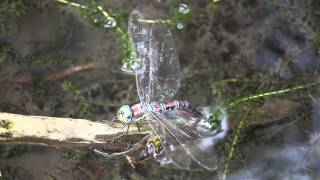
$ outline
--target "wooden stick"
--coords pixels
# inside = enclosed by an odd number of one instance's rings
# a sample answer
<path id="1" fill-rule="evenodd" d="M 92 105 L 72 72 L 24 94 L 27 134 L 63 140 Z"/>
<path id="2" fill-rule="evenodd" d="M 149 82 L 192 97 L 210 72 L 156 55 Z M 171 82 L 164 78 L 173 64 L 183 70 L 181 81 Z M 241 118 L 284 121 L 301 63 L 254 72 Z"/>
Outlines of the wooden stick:
<path id="1" fill-rule="evenodd" d="M 120 128 L 124 125 L 119 122 L 111 124 L 90 121 L 85 119 L 80 119 L 64 118 L 40 116 L 33 116 L 14 114 L 0 112 L 0 143 L 32 143 L 48 145 L 67 146 L 88 146 L 88 144 L 107 143 L 102 137 L 113 137 L 118 134 L 125 134 L 124 130 Z M 131 127 L 129 133 L 129 134 L 138 135 L 138 131 L 136 127 Z M 143 130 L 147 131 L 145 126 Z"/>

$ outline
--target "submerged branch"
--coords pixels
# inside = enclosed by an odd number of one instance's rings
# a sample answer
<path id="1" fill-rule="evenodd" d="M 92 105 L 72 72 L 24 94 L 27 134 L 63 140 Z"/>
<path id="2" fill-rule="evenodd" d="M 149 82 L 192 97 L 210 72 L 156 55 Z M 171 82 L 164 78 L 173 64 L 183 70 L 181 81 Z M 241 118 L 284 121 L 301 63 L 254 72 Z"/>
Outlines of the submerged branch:
<path id="1" fill-rule="evenodd" d="M 96 63 L 88 63 L 90 64 L 79 65 L 68 68 L 50 75 L 47 78 L 47 80 L 58 80 L 64 78 L 64 77 L 72 74 L 75 73 L 86 70 L 96 68 L 102 66 Z"/>

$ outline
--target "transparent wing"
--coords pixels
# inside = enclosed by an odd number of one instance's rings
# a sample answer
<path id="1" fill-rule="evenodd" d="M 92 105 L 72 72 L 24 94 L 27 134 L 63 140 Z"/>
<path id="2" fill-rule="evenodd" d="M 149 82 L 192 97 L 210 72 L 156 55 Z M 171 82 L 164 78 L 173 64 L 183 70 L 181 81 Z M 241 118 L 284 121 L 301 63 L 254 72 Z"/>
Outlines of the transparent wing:
<path id="1" fill-rule="evenodd" d="M 128 26 L 128 31 L 130 40 L 133 45 L 134 52 L 133 52 L 137 62 L 136 75 L 136 82 L 138 94 L 141 102 L 150 102 L 148 95 L 149 94 L 149 84 L 150 78 L 149 80 L 150 59 L 148 53 L 149 51 L 150 26 L 149 24 L 142 23 L 138 20 L 143 18 L 142 14 L 137 11 L 133 11 L 130 15 L 129 17 Z"/>
<path id="2" fill-rule="evenodd" d="M 170 100 L 175 95 L 180 83 L 180 67 L 176 52 L 174 48 L 174 44 L 171 33 L 166 25 L 160 23 L 150 24 L 142 22 L 143 16 L 137 11 L 133 11 L 129 17 L 128 30 L 130 38 L 133 44 L 138 62 L 138 66 L 136 69 L 136 80 L 138 93 L 141 102 L 145 102 L 147 103 L 155 101 L 162 101 L 162 102 Z"/>
<path id="3" fill-rule="evenodd" d="M 175 137 L 170 134 L 168 134 L 168 130 L 165 128 L 164 124 L 160 121 L 158 117 L 152 114 L 148 114 L 147 118 L 146 118 L 150 126 L 156 135 L 160 136 L 161 138 L 161 142 L 168 157 L 176 166 L 182 169 L 187 169 L 189 168 L 191 163 L 191 159 L 189 156 L 180 144 Z"/>
<path id="4" fill-rule="evenodd" d="M 179 87 L 180 83 L 180 67 L 179 60 L 174 47 L 174 43 L 171 32 L 166 24 L 157 23 L 152 26 L 150 33 L 150 69 L 149 76 L 150 80 L 149 85 L 150 90 L 149 94 L 151 101 L 160 101 L 165 102 L 171 100 L 175 95 Z"/>
<path id="5" fill-rule="evenodd" d="M 166 152 L 170 158 L 174 155 L 170 155 L 172 149 L 178 149 L 182 152 L 182 149 L 196 162 L 203 167 L 210 170 L 215 170 L 217 167 L 217 163 L 216 156 L 214 150 L 214 146 L 217 142 L 215 136 L 211 134 L 210 130 L 206 127 L 201 125 L 199 121 L 188 116 L 183 113 L 176 111 L 177 112 L 163 113 L 165 114 L 156 113 L 152 113 L 152 119 L 162 126 L 165 132 L 163 134 L 163 141 Z M 176 143 L 172 144 L 172 141 Z M 171 159 L 174 161 L 176 159 Z"/>

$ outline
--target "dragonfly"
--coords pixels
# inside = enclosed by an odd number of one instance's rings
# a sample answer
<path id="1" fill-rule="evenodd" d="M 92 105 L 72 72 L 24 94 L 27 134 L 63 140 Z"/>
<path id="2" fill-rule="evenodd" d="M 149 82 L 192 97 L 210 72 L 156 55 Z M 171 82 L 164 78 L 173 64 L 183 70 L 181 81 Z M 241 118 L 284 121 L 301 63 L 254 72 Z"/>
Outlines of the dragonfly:
<path id="1" fill-rule="evenodd" d="M 214 146 L 219 138 L 224 137 L 227 124 L 224 120 L 223 133 L 219 135 L 212 133 L 211 127 L 200 118 L 196 116 L 195 110 L 187 100 L 175 100 L 174 98 L 180 85 L 180 66 L 178 57 L 174 47 L 174 42 L 171 33 L 167 24 L 159 22 L 151 23 L 144 21 L 143 15 L 138 11 L 134 11 L 129 15 L 128 28 L 129 36 L 134 48 L 134 55 L 137 61 L 134 68 L 137 90 L 140 101 L 141 102 L 132 106 L 124 105 L 120 108 L 117 114 L 117 119 L 127 125 L 141 121 L 146 120 L 156 136 L 160 138 L 161 144 L 166 155 L 174 165 L 182 169 L 189 169 L 193 161 L 205 168 L 209 170 L 217 170 L 217 158 L 214 151 Z"/>

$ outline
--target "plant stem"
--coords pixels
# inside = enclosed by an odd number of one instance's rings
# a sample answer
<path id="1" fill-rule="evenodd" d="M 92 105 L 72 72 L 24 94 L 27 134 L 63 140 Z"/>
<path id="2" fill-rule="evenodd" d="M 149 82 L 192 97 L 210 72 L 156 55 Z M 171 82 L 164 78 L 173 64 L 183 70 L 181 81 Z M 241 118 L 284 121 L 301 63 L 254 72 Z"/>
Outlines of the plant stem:
<path id="1" fill-rule="evenodd" d="M 88 7 L 84 5 L 83 5 L 73 2 L 66 0 L 54 0 L 61 3 L 70 5 L 76 7 L 86 9 L 88 9 Z"/>
<path id="2" fill-rule="evenodd" d="M 171 19 L 164 20 L 160 19 L 151 20 L 145 19 L 138 19 L 139 22 L 144 23 L 151 24 L 158 23 L 162 23 L 171 24 L 172 23 Z"/>
<path id="3" fill-rule="evenodd" d="M 231 109 L 242 103 L 260 98 L 274 95 L 278 95 L 283 94 L 285 93 L 299 90 L 314 86 L 318 83 L 315 82 L 314 83 L 304 84 L 306 85 L 301 85 L 293 87 L 280 90 L 269 92 L 262 93 L 246 97 L 241 98 L 236 100 L 232 102 L 227 105 L 227 109 Z"/>
<path id="4" fill-rule="evenodd" d="M 236 130 L 235 136 L 234 137 L 232 141 L 231 147 L 227 157 L 226 162 L 224 166 L 223 178 L 221 179 L 226 179 L 227 174 L 228 176 L 229 170 L 229 163 L 232 158 L 233 158 L 235 147 L 237 145 L 239 138 L 240 132 L 244 125 L 247 118 L 247 115 L 243 115 L 245 116 L 242 116 L 239 124 Z"/>

